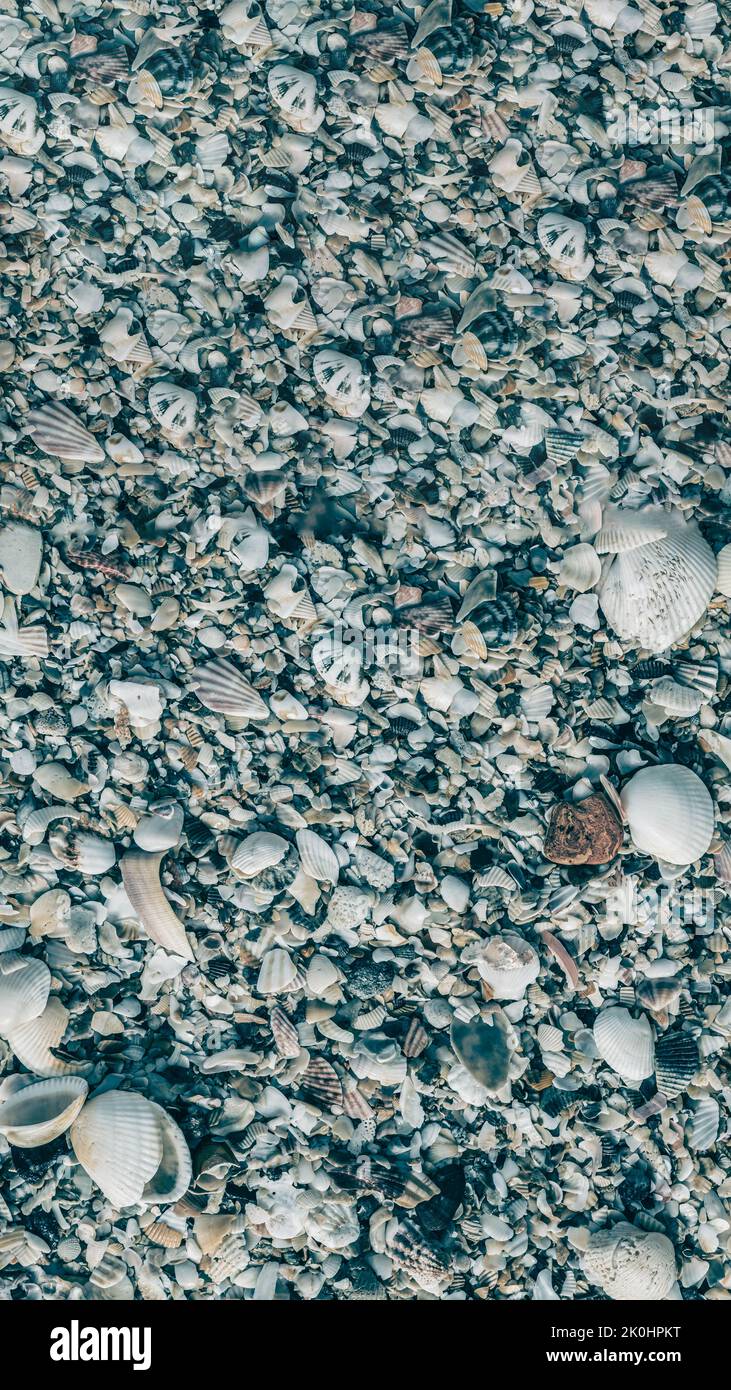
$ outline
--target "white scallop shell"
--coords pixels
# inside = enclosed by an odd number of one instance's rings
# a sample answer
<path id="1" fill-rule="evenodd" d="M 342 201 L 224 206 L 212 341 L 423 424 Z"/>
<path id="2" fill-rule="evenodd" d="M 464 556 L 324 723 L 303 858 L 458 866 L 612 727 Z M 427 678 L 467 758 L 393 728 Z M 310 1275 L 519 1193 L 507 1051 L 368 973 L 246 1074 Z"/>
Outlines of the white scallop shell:
<path id="1" fill-rule="evenodd" d="M 717 556 L 717 588 L 720 593 L 727 597 L 731 597 L 731 544 L 723 547 Z"/>
<path id="2" fill-rule="evenodd" d="M 601 572 L 601 562 L 597 553 L 593 546 L 588 544 L 577 544 L 569 548 L 564 552 L 558 572 L 557 577 L 559 583 L 579 593 L 589 592 L 599 580 Z"/>
<path id="3" fill-rule="evenodd" d="M 42 1014 L 46 1006 L 51 984 L 51 974 L 46 964 L 32 956 L 25 956 L 13 951 L 0 953 L 0 1036 L 4 1036 L 11 1030 Z"/>
<path id="4" fill-rule="evenodd" d="M 669 713 L 681 717 L 691 717 L 698 713 L 703 703 L 703 696 L 701 692 L 679 684 L 670 677 L 663 677 L 651 684 L 649 692 L 653 703 L 660 706 Z"/>
<path id="5" fill-rule="evenodd" d="M 324 349 L 314 355 L 312 369 L 316 380 L 334 409 L 340 414 L 352 419 L 362 417 L 370 403 L 370 389 L 367 376 L 358 360 L 332 349 Z"/>
<path id="6" fill-rule="evenodd" d="M 538 723 L 547 718 L 553 705 L 555 696 L 552 686 L 543 683 L 524 692 L 521 697 L 520 702 L 521 711 L 526 720 L 531 723 Z"/>
<path id="7" fill-rule="evenodd" d="M 12 521 L 0 529 L 0 577 L 5 588 L 18 595 L 29 593 L 34 588 L 39 576 L 42 557 L 42 544 L 40 532 L 26 525 Z"/>
<path id="8" fill-rule="evenodd" d="M 704 1096 L 695 1103 L 688 1139 L 688 1146 L 697 1152 L 705 1152 L 712 1148 L 718 1136 L 720 1121 L 720 1109 L 718 1101 L 713 1096 Z"/>
<path id="9" fill-rule="evenodd" d="M 288 64 L 277 64 L 269 71 L 267 82 L 269 93 L 288 125 L 293 129 L 300 132 L 310 134 L 316 131 L 324 118 L 324 109 L 317 104 L 317 84 L 313 75 Z"/>
<path id="10" fill-rule="evenodd" d="M 331 847 L 323 837 L 309 829 L 303 829 L 296 832 L 296 843 L 303 869 L 313 879 L 337 884 L 340 866 L 337 857 Z"/>
<path id="11" fill-rule="evenodd" d="M 231 858 L 231 868 L 246 878 L 253 878 L 259 873 L 279 863 L 285 856 L 289 848 L 289 841 L 273 833 L 264 831 L 254 833 L 246 838 L 238 845 Z"/>
<path id="12" fill-rule="evenodd" d="M 225 659 L 221 658 L 194 669 L 191 674 L 191 685 L 199 699 L 206 707 L 231 718 L 266 719 L 268 715 L 268 707 L 258 693 L 232 663 Z"/>
<path id="13" fill-rule="evenodd" d="M 708 850 L 714 830 L 714 810 L 712 798 L 701 779 L 687 767 L 677 764 L 669 764 L 639 770 L 621 791 L 621 802 L 634 844 L 640 851 L 670 864 L 687 865 L 693 863 Z"/>
<path id="14" fill-rule="evenodd" d="M 670 528 L 669 515 L 659 508 L 645 508 L 637 511 L 626 508 L 606 508 L 602 520 L 602 526 L 594 540 L 594 547 L 599 554 L 615 554 L 624 553 L 666 538 Z"/>
<path id="15" fill-rule="evenodd" d="M 611 1229 L 592 1234 L 589 1245 L 581 1260 L 583 1272 L 590 1281 L 602 1289 L 613 1301 L 657 1301 L 667 1297 L 677 1279 L 675 1252 L 669 1238 L 657 1232 L 646 1232 L 623 1221 Z"/>
<path id="16" fill-rule="evenodd" d="M 143 1187 L 142 1200 L 147 1205 L 169 1204 L 178 1201 L 188 1189 L 192 1176 L 192 1161 L 184 1134 L 168 1113 L 155 1102 L 146 1101 L 156 1117 L 162 1142 L 162 1154 L 160 1163 L 154 1175 Z"/>
<path id="17" fill-rule="evenodd" d="M 593 1030 L 594 1038 L 599 1054 L 624 1081 L 637 1083 L 651 1076 L 654 1070 L 654 1042 L 652 1028 L 645 1014 L 635 1019 L 626 1008 L 610 1007 L 601 1010 L 595 1021 Z"/>
<path id="18" fill-rule="evenodd" d="M 58 403 L 50 403 L 30 412 L 26 418 L 26 425 L 36 444 L 48 454 L 64 460 L 102 463 L 106 454 L 95 438 L 81 423 L 66 406 Z"/>
<path id="19" fill-rule="evenodd" d="M 532 946 L 516 933 L 507 932 L 502 935 L 491 937 L 476 962 L 479 974 L 489 986 L 495 998 L 501 1000 L 517 1000 L 522 998 L 528 986 L 534 982 L 539 974 L 540 966 L 538 955 Z"/>
<path id="20" fill-rule="evenodd" d="M 82 1078 L 69 1076 L 33 1081 L 10 1094 L 0 1105 L 0 1131 L 11 1145 L 21 1148 L 32 1148 L 47 1144 L 59 1137 L 77 1118 L 87 1096 L 88 1086 Z"/>
<path id="21" fill-rule="evenodd" d="M 704 615 L 714 591 L 716 580 L 716 561 L 713 553 L 695 526 L 675 522 L 665 538 L 616 554 L 599 588 L 599 600 L 607 621 L 622 639 L 653 652 L 661 652 L 685 636 Z"/>
<path id="22" fill-rule="evenodd" d="M 121 858 L 120 867 L 125 890 L 132 906 L 148 936 L 165 950 L 188 960 L 193 960 L 193 952 L 186 936 L 184 927 L 173 911 L 163 891 L 160 880 L 160 867 L 164 853 L 148 854 L 140 850 L 130 850 Z"/>
<path id="23" fill-rule="evenodd" d="M 264 995 L 275 994 L 288 991 L 296 987 L 297 975 L 297 969 L 294 961 L 286 950 L 279 948 L 274 948 L 266 953 L 262 960 L 256 987 L 256 992 Z"/>
<path id="24" fill-rule="evenodd" d="M 94 1097 L 84 1107 L 71 1128 L 70 1139 L 76 1158 L 114 1207 L 120 1209 L 142 1202 L 145 1185 L 154 1179 L 163 1159 L 163 1137 L 156 1106 L 137 1092 L 111 1090 Z"/>
<path id="25" fill-rule="evenodd" d="M 12 148 L 32 140 L 36 133 L 38 113 L 37 103 L 31 95 L 19 92 L 8 86 L 0 86 L 0 135 L 4 137 Z"/>
<path id="26" fill-rule="evenodd" d="M 194 428 L 198 401 L 192 392 L 170 381 L 158 381 L 153 384 L 148 395 L 148 403 L 152 414 L 164 430 L 177 437 L 183 437 Z"/>
<path id="27" fill-rule="evenodd" d="M 716 757 L 731 771 L 731 738 L 718 732 L 714 729 L 703 729 L 699 735 L 699 742 L 702 748 Z"/>
<path id="28" fill-rule="evenodd" d="M 540 243 L 551 259 L 569 265 L 577 265 L 584 260 L 586 241 L 586 229 L 582 223 L 555 212 L 548 212 L 538 219 L 536 230 Z"/>
<path id="29" fill-rule="evenodd" d="M 56 1056 L 54 1050 L 62 1043 L 69 1021 L 69 1013 L 58 996 L 51 995 L 43 1012 L 37 1017 L 17 1026 L 6 1033 L 6 1039 L 16 1059 L 33 1074 L 40 1077 L 69 1075 L 84 1069 L 83 1064 L 66 1062 Z"/>
<path id="30" fill-rule="evenodd" d="M 331 987 L 337 983 L 340 977 L 336 964 L 331 958 L 320 953 L 316 953 L 309 960 L 306 975 L 306 984 L 308 992 L 315 997 L 322 997 Z"/>

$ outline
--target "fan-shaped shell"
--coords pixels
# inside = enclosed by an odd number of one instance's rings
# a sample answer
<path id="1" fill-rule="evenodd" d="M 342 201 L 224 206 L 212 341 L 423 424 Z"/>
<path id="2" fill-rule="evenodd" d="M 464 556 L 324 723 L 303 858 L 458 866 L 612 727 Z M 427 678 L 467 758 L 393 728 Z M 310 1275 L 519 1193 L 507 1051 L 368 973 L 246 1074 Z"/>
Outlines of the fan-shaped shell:
<path id="1" fill-rule="evenodd" d="M 29 593 L 34 587 L 39 577 L 42 555 L 42 545 L 40 532 L 18 522 L 12 521 L 0 529 L 0 577 L 5 588 L 18 595 Z"/>
<path id="2" fill-rule="evenodd" d="M 296 987 L 297 977 L 297 969 L 294 961 L 287 951 L 281 948 L 274 948 L 266 953 L 262 960 L 255 992 L 264 995 L 286 992 Z"/>
<path id="3" fill-rule="evenodd" d="M 292 129 L 304 133 L 313 133 L 319 126 L 324 118 L 324 111 L 317 103 L 317 85 L 315 77 L 310 73 L 302 71 L 289 64 L 277 64 L 269 71 L 267 83 L 270 95 L 287 123 Z"/>
<path id="4" fill-rule="evenodd" d="M 601 562 L 595 548 L 588 544 L 578 544 L 567 549 L 564 553 L 557 576 L 559 583 L 579 593 L 589 592 L 599 580 L 601 572 Z"/>
<path id="5" fill-rule="evenodd" d="M 720 593 L 727 597 L 731 597 L 731 544 L 723 547 L 717 556 L 717 588 Z"/>
<path id="6" fill-rule="evenodd" d="M 710 1096 L 704 1096 L 697 1103 L 694 1109 L 688 1137 L 688 1146 L 696 1152 L 707 1152 L 715 1144 L 718 1134 L 720 1123 L 720 1109 L 718 1101 Z"/>
<path id="7" fill-rule="evenodd" d="M 626 1008 L 610 1007 L 601 1010 L 595 1021 L 593 1030 L 595 1042 L 600 1055 L 623 1080 L 636 1083 L 650 1077 L 654 1070 L 654 1045 L 652 1028 L 646 1016 L 634 1018 Z"/>
<path id="8" fill-rule="evenodd" d="M 51 973 L 45 963 L 31 956 L 25 956 L 13 951 L 0 953 L 0 1035 L 5 1036 L 10 1031 L 42 1014 L 47 1004 L 51 981 Z"/>
<path id="9" fill-rule="evenodd" d="M 152 414 L 162 428 L 174 436 L 182 437 L 187 434 L 194 428 L 198 401 L 192 392 L 170 381 L 158 381 L 153 384 L 149 391 L 148 402 Z"/>
<path id="10" fill-rule="evenodd" d="M 26 425 L 36 444 L 48 454 L 63 460 L 102 463 L 105 457 L 104 451 L 95 438 L 77 419 L 67 407 L 58 403 L 52 403 L 31 411 L 26 418 Z"/>
<path id="11" fill-rule="evenodd" d="M 704 700 L 701 692 L 679 684 L 670 677 L 662 677 L 650 686 L 650 696 L 654 704 L 659 705 L 670 714 L 685 718 L 691 717 L 698 713 Z"/>
<path id="12" fill-rule="evenodd" d="M 658 508 L 647 508 L 635 511 L 628 508 L 608 508 L 604 514 L 601 528 L 594 539 L 594 547 L 599 554 L 618 554 L 634 550 L 642 546 L 656 542 L 667 537 L 669 529 L 669 519 L 667 514 Z"/>
<path id="13" fill-rule="evenodd" d="M 160 868 L 164 853 L 150 854 L 137 850 L 131 850 L 124 855 L 120 863 L 124 887 L 130 902 L 148 936 L 165 950 L 188 960 L 194 959 L 192 949 L 187 939 L 183 925 L 173 911 L 163 891 L 160 880 Z"/>
<path id="14" fill-rule="evenodd" d="M 340 865 L 336 855 L 325 839 L 310 829 L 303 829 L 296 832 L 296 843 L 303 869 L 312 878 L 337 885 Z"/>
<path id="15" fill-rule="evenodd" d="M 714 591 L 716 580 L 716 559 L 695 525 L 674 524 L 666 537 L 616 554 L 599 588 L 599 602 L 608 622 L 622 639 L 654 652 L 661 652 L 685 636 L 704 615 Z M 597 537 L 597 550 L 602 549 Z"/>
<path id="16" fill-rule="evenodd" d="M 84 1103 L 88 1090 L 86 1081 L 78 1077 L 55 1077 L 31 1083 L 14 1092 L 0 1104 L 0 1131 L 11 1145 L 21 1148 L 34 1148 L 50 1143 L 61 1135 L 76 1119 Z"/>
<path id="17" fill-rule="evenodd" d="M 96 1096 L 87 1102 L 71 1129 L 70 1138 L 77 1160 L 115 1208 L 119 1209 L 143 1202 L 146 1186 L 154 1195 L 156 1178 L 164 1162 L 165 1146 L 176 1147 L 181 1140 L 174 1141 L 160 1118 L 161 1108 L 137 1092 L 113 1090 Z M 167 1179 L 163 1173 L 163 1183 L 167 1187 Z M 166 1195 L 162 1200 L 175 1200 Z M 152 1194 L 150 1201 L 159 1200 Z M 169 1125 L 174 1123 L 164 1116 Z"/>
<path id="18" fill-rule="evenodd" d="M 349 418 L 357 418 L 364 414 L 370 403 L 370 390 L 367 377 L 358 360 L 332 349 L 325 349 L 315 354 L 312 364 L 313 375 L 336 412 Z"/>
<path id="19" fill-rule="evenodd" d="M 231 857 L 231 867 L 245 878 L 252 878 L 264 870 L 277 864 L 284 858 L 289 848 L 289 842 L 282 837 L 270 832 L 255 832 L 240 843 Z"/>
<path id="20" fill-rule="evenodd" d="M 647 1232 L 622 1221 L 610 1230 L 594 1233 L 581 1261 L 584 1274 L 591 1282 L 599 1287 L 612 1299 L 618 1301 L 654 1301 L 666 1298 L 674 1285 L 677 1275 L 674 1247 L 667 1237 L 657 1232 Z"/>
<path id="21" fill-rule="evenodd" d="M 232 663 L 221 658 L 193 669 L 191 685 L 201 702 L 208 708 L 231 718 L 243 718 L 262 720 L 268 717 L 268 708 L 258 693 Z"/>
<path id="22" fill-rule="evenodd" d="M 713 800 L 701 779 L 687 767 L 675 763 L 639 770 L 621 791 L 621 802 L 633 841 L 638 850 L 671 864 L 685 865 L 693 863 L 708 850 L 713 835 L 714 823 Z"/>
<path id="23" fill-rule="evenodd" d="M 508 932 L 490 939 L 477 961 L 477 967 L 480 975 L 489 986 L 495 998 L 501 1000 L 517 1000 L 522 998 L 528 986 L 536 980 L 540 969 L 540 962 L 537 954 L 531 945 L 516 933 Z"/>
<path id="24" fill-rule="evenodd" d="M 46 1007 L 39 1016 L 19 1025 L 6 1033 L 6 1039 L 16 1059 L 34 1075 L 44 1077 L 68 1075 L 84 1069 L 82 1065 L 63 1061 L 55 1055 L 54 1051 L 62 1042 L 69 1022 L 69 1013 L 58 996 L 54 995 L 49 997 Z"/>
<path id="25" fill-rule="evenodd" d="M 680 1095 L 692 1081 L 698 1070 L 700 1062 L 698 1043 L 692 1035 L 685 1032 L 676 1031 L 664 1033 L 658 1040 L 656 1047 L 655 1069 L 657 1089 L 661 1094 L 670 1098 Z"/>
<path id="26" fill-rule="evenodd" d="M 552 260 L 574 265 L 581 262 L 584 257 L 586 242 L 586 230 L 582 223 L 555 212 L 548 212 L 539 218 L 536 229 L 540 243 Z"/>

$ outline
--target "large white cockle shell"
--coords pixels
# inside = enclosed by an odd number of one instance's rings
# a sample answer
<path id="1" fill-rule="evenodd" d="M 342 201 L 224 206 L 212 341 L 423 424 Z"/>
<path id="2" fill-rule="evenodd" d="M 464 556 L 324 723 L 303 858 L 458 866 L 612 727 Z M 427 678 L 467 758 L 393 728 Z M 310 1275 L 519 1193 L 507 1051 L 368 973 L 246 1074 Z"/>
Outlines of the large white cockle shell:
<path id="1" fill-rule="evenodd" d="M 115 1207 L 176 1201 L 186 1191 L 191 1175 L 190 1156 L 182 1133 L 162 1108 L 137 1092 L 114 1090 L 96 1096 L 84 1106 L 70 1133 L 73 1150 L 80 1164 Z"/>
<path id="2" fill-rule="evenodd" d="M 626 1222 L 620 1222 L 611 1229 L 594 1233 L 581 1261 L 584 1275 L 614 1301 L 657 1301 L 667 1297 L 676 1281 L 677 1275 L 674 1247 L 668 1237 L 658 1232 L 642 1230 Z"/>
<path id="3" fill-rule="evenodd" d="M 615 554 L 599 586 L 599 602 L 609 624 L 622 639 L 653 652 L 664 651 L 685 636 L 704 615 L 716 587 L 717 569 L 716 558 L 696 526 L 685 522 L 679 515 L 649 509 L 638 513 L 615 512 L 594 541 L 598 552 Z"/>
<path id="4" fill-rule="evenodd" d="M 708 850 L 714 831 L 714 809 L 712 799 L 704 783 L 691 769 L 679 764 L 665 764 L 655 767 L 642 769 L 633 776 L 621 791 L 621 802 L 633 841 L 638 850 L 671 864 L 686 865 L 693 863 Z"/>
<path id="5" fill-rule="evenodd" d="M 638 1083 L 650 1077 L 654 1070 L 654 1043 L 652 1027 L 645 1014 L 635 1019 L 626 1008 L 610 1007 L 601 1010 L 594 1023 L 594 1038 L 599 1054 L 624 1081 Z"/>

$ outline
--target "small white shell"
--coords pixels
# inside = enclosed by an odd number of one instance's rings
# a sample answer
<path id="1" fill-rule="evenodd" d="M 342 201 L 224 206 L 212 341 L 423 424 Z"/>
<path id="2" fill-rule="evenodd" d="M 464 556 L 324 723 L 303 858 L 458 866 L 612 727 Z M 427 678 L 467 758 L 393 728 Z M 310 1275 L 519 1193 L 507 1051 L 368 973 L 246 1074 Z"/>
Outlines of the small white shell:
<path id="1" fill-rule="evenodd" d="M 27 1084 L 0 1103 L 0 1131 L 11 1144 L 20 1148 L 32 1148 L 47 1144 L 59 1137 L 74 1122 L 84 1103 L 88 1090 L 86 1081 L 78 1077 L 55 1077 Z"/>
<path id="2" fill-rule="evenodd" d="M 13 1029 L 42 1014 L 47 1002 L 51 983 L 51 974 L 45 963 L 31 956 L 25 956 L 13 951 L 0 953 L 0 1035 L 4 1036 Z"/>
<path id="3" fill-rule="evenodd" d="M 333 850 L 324 838 L 310 829 L 303 829 L 296 832 L 296 843 L 303 869 L 311 878 L 337 884 L 339 875 L 339 862 Z"/>
<path id="4" fill-rule="evenodd" d="M 635 1019 L 626 1008 L 610 1007 L 601 1010 L 595 1021 L 593 1030 L 595 1042 L 600 1055 L 624 1081 L 637 1083 L 652 1075 L 654 1068 L 654 1044 L 652 1028 L 645 1014 Z"/>
<path id="5" fill-rule="evenodd" d="M 592 1234 L 588 1247 L 581 1260 L 583 1271 L 588 1279 L 603 1290 L 613 1301 L 657 1301 L 667 1297 L 676 1281 L 677 1275 L 674 1249 L 668 1237 L 656 1232 L 646 1232 L 623 1221 L 611 1229 Z"/>
<path id="6" fill-rule="evenodd" d="M 367 377 L 358 360 L 332 349 L 326 349 L 315 354 L 312 363 L 312 370 L 318 384 L 337 413 L 351 419 L 358 418 L 364 414 L 370 403 L 370 390 Z"/>
<path id="7" fill-rule="evenodd" d="M 42 557 L 42 544 L 40 532 L 26 525 L 12 521 L 0 529 L 0 577 L 5 588 L 18 595 L 29 593 L 34 588 L 39 576 Z"/>
<path id="8" fill-rule="evenodd" d="M 289 842 L 282 837 L 270 832 L 255 832 L 238 845 L 231 858 L 231 867 L 244 878 L 252 878 L 263 871 L 276 865 L 283 859 L 289 848 Z"/>
<path id="9" fill-rule="evenodd" d="M 703 696 L 701 692 L 675 682 L 671 677 L 663 677 L 653 683 L 650 687 L 650 695 L 653 703 L 660 706 L 669 713 L 683 718 L 687 718 L 697 714 L 703 703 Z"/>
<path id="10" fill-rule="evenodd" d="M 182 438 L 193 430 L 196 418 L 197 402 L 195 394 L 171 381 L 158 381 L 149 389 L 148 402 L 151 412 L 162 428 L 175 437 Z"/>
<path id="11" fill-rule="evenodd" d="M 58 403 L 50 403 L 30 412 L 26 418 L 26 425 L 36 444 L 48 454 L 64 460 L 102 463 L 106 454 L 95 438 L 77 419 L 67 407 Z"/>
<path id="12" fill-rule="evenodd" d="M 555 212 L 549 212 L 539 218 L 536 228 L 537 235 L 542 246 L 552 260 L 568 265 L 578 265 L 584 260 L 586 241 L 586 230 L 582 223 Z"/>
<path id="13" fill-rule="evenodd" d="M 489 986 L 495 998 L 501 1000 L 517 1000 L 522 998 L 528 986 L 536 980 L 540 969 L 539 957 L 533 947 L 516 933 L 508 932 L 490 939 L 476 962 L 479 974 Z"/>
<path id="14" fill-rule="evenodd" d="M 292 129 L 307 134 L 311 134 L 318 129 L 324 118 L 324 110 L 317 103 L 317 85 L 315 77 L 310 73 L 302 71 L 289 64 L 277 64 L 269 71 L 267 82 L 269 93 L 287 123 Z"/>
<path id="15" fill-rule="evenodd" d="M 669 764 L 639 770 L 621 791 L 621 802 L 633 841 L 640 851 L 670 864 L 687 865 L 693 863 L 709 850 L 714 828 L 714 807 L 710 794 L 701 779 L 687 767 L 677 764 Z"/>
<path id="16" fill-rule="evenodd" d="M 256 993 L 266 995 L 286 992 L 295 987 L 297 979 L 297 971 L 295 963 L 287 951 L 280 948 L 274 948 L 266 953 L 262 960 L 256 987 Z"/>
<path id="17" fill-rule="evenodd" d="M 601 572 L 601 562 L 597 553 L 593 546 L 588 544 L 578 544 L 568 548 L 563 555 L 557 577 L 559 583 L 579 593 L 589 592 L 599 580 Z"/>
<path id="18" fill-rule="evenodd" d="M 640 530 L 613 537 L 612 546 L 617 548 L 623 539 L 626 547 L 616 554 L 599 588 L 599 602 L 608 622 L 622 639 L 653 652 L 662 652 L 686 635 L 704 615 L 716 586 L 716 558 L 696 526 L 664 516 L 659 524 L 667 527 L 666 537 L 636 544 Z M 611 546 L 601 532 L 595 542 L 598 552 Z M 639 528 L 644 513 L 639 513 L 636 524 Z"/>

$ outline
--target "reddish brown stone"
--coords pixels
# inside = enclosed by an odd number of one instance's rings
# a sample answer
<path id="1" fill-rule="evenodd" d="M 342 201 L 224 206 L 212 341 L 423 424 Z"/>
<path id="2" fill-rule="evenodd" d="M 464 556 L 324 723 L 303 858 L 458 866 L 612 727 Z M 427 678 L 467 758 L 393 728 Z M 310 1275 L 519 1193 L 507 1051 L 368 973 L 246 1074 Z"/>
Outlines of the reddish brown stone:
<path id="1" fill-rule="evenodd" d="M 620 851 L 623 837 L 623 829 L 617 813 L 608 801 L 601 795 L 593 795 L 578 803 L 561 802 L 552 809 L 544 846 L 544 856 L 554 863 L 572 865 L 595 865 L 607 863 Z"/>

